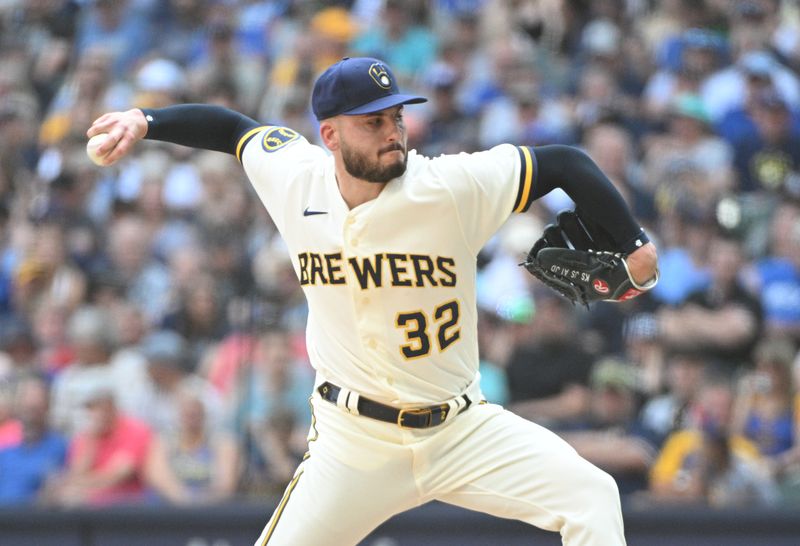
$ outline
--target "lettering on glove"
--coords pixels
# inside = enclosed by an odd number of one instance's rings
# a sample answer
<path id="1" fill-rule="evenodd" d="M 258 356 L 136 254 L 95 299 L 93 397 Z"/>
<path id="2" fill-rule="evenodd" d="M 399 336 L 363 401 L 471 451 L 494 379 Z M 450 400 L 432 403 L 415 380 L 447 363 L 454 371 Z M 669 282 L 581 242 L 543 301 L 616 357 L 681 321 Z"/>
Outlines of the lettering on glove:
<path id="1" fill-rule="evenodd" d="M 658 280 L 658 274 L 644 285 L 637 284 L 632 277 L 623 253 L 615 250 L 612 240 L 604 230 L 583 220 L 576 211 L 565 211 L 558 214 L 557 223 L 546 226 L 543 236 L 534 244 L 522 265 L 539 280 L 574 303 L 588 304 L 595 301 L 628 301 L 653 288 Z"/>

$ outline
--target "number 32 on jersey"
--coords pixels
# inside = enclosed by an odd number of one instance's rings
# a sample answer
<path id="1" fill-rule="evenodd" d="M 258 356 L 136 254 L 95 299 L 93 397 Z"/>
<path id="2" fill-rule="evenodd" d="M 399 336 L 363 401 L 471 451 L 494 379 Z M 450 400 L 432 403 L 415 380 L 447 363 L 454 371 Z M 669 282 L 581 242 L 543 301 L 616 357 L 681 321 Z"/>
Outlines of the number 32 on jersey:
<path id="1" fill-rule="evenodd" d="M 430 353 L 432 348 L 431 337 L 428 330 L 428 315 L 420 310 L 416 311 L 399 313 L 396 318 L 396 326 L 404 329 L 407 343 L 400 346 L 401 353 L 408 360 L 426 356 Z M 460 329 L 458 322 L 460 317 L 458 300 L 451 300 L 436 307 L 432 312 L 434 336 L 439 352 L 443 351 L 460 338 Z"/>

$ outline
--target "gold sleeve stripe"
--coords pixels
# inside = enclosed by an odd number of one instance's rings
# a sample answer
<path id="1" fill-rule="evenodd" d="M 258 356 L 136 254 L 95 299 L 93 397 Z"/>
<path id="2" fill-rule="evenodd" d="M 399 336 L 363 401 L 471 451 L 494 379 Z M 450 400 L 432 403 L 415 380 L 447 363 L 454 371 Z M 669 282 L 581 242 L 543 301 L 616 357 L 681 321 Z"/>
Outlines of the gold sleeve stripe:
<path id="1" fill-rule="evenodd" d="M 296 475 L 287 488 L 282 499 L 277 508 L 271 520 L 265 537 L 260 546 L 266 546 L 269 541 L 282 514 L 294 489 L 303 473 L 302 469 Z"/>
<path id="2" fill-rule="evenodd" d="M 517 213 L 526 211 L 530 205 L 532 194 L 532 187 L 534 167 L 534 160 L 529 149 L 526 145 L 518 147 L 520 155 L 520 183 L 518 194 L 514 206 L 513 211 Z"/>
<path id="3" fill-rule="evenodd" d="M 241 156 L 242 150 L 247 141 L 251 138 L 257 133 L 267 127 L 265 126 L 259 126 L 261 127 L 254 128 L 245 133 L 239 140 L 236 149 L 236 157 L 241 163 Z"/>

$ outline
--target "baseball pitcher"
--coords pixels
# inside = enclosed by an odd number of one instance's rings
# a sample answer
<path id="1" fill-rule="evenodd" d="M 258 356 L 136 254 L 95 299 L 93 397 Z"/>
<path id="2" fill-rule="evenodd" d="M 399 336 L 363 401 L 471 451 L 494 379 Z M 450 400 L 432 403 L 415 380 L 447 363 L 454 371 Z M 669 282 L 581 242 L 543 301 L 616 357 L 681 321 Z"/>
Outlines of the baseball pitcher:
<path id="1" fill-rule="evenodd" d="M 308 302 L 307 347 L 317 378 L 311 401 L 313 420 L 306 454 L 255 546 L 354 545 L 392 515 L 435 499 L 558 532 L 569 546 L 619 546 L 625 543 L 618 491 L 612 478 L 583 459 L 556 435 L 483 399 L 479 388 L 476 297 L 476 255 L 512 213 L 524 213 L 532 202 L 559 186 L 578 204 L 575 212 L 562 214 L 535 245 L 523 265 L 566 297 L 585 303 L 601 299 L 626 300 L 653 286 L 657 278 L 656 252 L 609 181 L 585 154 L 568 146 L 527 147 L 504 144 L 483 152 L 427 158 L 407 148 L 403 108 L 427 99 L 400 93 L 390 67 L 373 58 L 346 58 L 327 69 L 316 82 L 311 99 L 325 151 L 288 127 L 262 124 L 222 107 L 191 104 L 104 114 L 86 133 L 109 135 L 96 152 L 107 166 L 125 156 L 142 137 L 235 154 L 283 237 Z"/>

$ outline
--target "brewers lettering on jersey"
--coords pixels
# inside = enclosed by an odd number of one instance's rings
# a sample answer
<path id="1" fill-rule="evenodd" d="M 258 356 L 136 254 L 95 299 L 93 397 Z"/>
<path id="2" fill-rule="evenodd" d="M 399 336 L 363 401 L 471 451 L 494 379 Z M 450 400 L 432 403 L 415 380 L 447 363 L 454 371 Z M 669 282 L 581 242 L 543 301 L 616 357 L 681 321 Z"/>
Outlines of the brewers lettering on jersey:
<path id="1" fill-rule="evenodd" d="M 291 546 L 355 545 L 389 517 L 434 499 L 559 532 L 565 545 L 619 546 L 625 543 L 618 491 L 612 478 L 582 458 L 555 434 L 484 399 L 479 386 L 476 296 L 476 257 L 481 248 L 513 213 L 524 213 L 533 201 L 559 185 L 582 207 L 598 211 L 593 218 L 621 240 L 642 233 L 613 187 L 585 154 L 565 146 L 537 148 L 505 144 L 477 153 L 426 157 L 408 149 L 402 108 L 427 99 L 400 93 L 390 68 L 379 59 L 347 57 L 324 72 L 315 84 L 311 103 L 320 125 L 321 148 L 290 128 L 260 123 L 219 106 L 187 105 L 104 114 L 86 134 L 109 133 L 98 153 L 113 165 L 143 137 L 235 154 L 284 239 L 308 304 L 307 349 L 318 377 L 310 401 L 313 416 L 307 454 L 255 544 Z M 649 242 L 629 255 L 628 266 L 642 284 L 656 270 L 655 249 Z"/>

